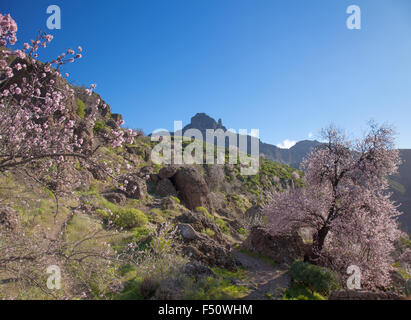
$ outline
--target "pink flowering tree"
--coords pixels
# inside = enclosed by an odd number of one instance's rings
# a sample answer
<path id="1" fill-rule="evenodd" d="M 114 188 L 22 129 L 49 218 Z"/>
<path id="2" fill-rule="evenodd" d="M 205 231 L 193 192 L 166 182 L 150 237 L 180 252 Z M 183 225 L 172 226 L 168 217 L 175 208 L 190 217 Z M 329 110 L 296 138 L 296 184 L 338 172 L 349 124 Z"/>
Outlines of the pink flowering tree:
<path id="1" fill-rule="evenodd" d="M 306 258 L 309 262 L 329 267 L 341 274 L 342 280 L 347 278 L 347 267 L 354 264 L 361 269 L 362 285 L 370 287 L 385 287 L 390 283 L 391 255 L 394 249 L 394 240 L 398 239 L 399 231 L 396 218 L 401 214 L 389 197 L 387 177 L 397 172 L 400 161 L 398 151 L 394 149 L 393 138 L 393 130 L 388 127 L 372 124 L 369 133 L 360 141 L 352 142 L 339 131 L 331 127 L 323 133 L 326 143 L 321 147 L 312 152 L 302 164 L 305 174 L 305 183 L 306 187 L 281 193 L 274 193 L 265 208 L 269 221 L 269 225 L 273 233 L 285 233 L 296 232 L 304 228 L 311 230 L 313 236 L 312 253 Z"/>
<path id="2" fill-rule="evenodd" d="M 71 190 L 81 179 L 75 178 L 74 162 L 81 161 L 85 167 L 95 166 L 93 159 L 97 149 L 96 140 L 115 147 L 119 146 L 127 139 L 132 139 L 133 135 L 122 130 L 120 121 L 114 128 L 108 128 L 100 133 L 100 138 L 96 139 L 93 129 L 96 119 L 96 115 L 102 102 L 97 98 L 90 111 L 83 118 L 76 114 L 77 106 L 74 90 L 62 76 L 62 67 L 82 57 L 82 47 L 75 50 L 69 49 L 52 61 L 43 63 L 37 60 L 39 50 L 46 47 L 53 37 L 42 32 L 30 43 L 25 43 L 22 49 L 14 50 L 7 47 L 16 43 L 17 24 L 9 15 L 0 15 L 1 36 L 0 40 L 0 173 L 15 169 L 23 172 L 40 182 L 45 182 L 55 193 Z M 95 85 L 86 90 L 87 95 L 91 96 Z"/>
<path id="3" fill-rule="evenodd" d="M 82 48 L 78 47 L 76 51 L 69 49 L 50 62 L 39 62 L 38 57 L 39 50 L 48 46 L 53 36 L 40 32 L 36 38 L 19 49 L 12 49 L 17 41 L 17 25 L 10 15 L 0 15 L 0 174 L 14 173 L 24 177 L 18 181 L 28 181 L 46 185 L 55 195 L 58 210 L 58 196 L 71 191 L 82 181 L 85 172 L 78 169 L 78 163 L 82 169 L 99 169 L 110 175 L 116 173 L 100 161 L 98 149 L 101 145 L 115 147 L 121 146 L 125 142 L 131 143 L 134 136 L 133 131 L 121 129 L 122 120 L 114 121 L 111 126 L 98 131 L 94 130 L 98 112 L 107 107 L 93 91 L 95 84 L 81 93 L 90 98 L 87 111 L 79 116 L 77 100 L 79 89 L 71 87 L 65 78 L 69 74 L 62 70 L 66 65 L 74 62 L 82 57 Z M 29 233 L 24 228 L 18 213 L 11 209 L 0 206 L 0 218 L 4 220 L 0 224 L 0 272 L 25 288 L 29 285 L 35 285 L 45 293 L 53 295 L 46 287 L 46 268 L 52 262 L 62 267 L 65 282 L 74 286 L 70 290 L 78 297 L 78 290 L 84 291 L 91 295 L 90 283 L 96 279 L 104 279 L 107 275 L 106 270 L 112 267 L 114 263 L 119 263 L 118 253 L 110 250 L 108 242 L 101 246 L 95 245 L 97 239 L 115 237 L 119 232 L 103 233 L 103 229 L 94 230 L 78 241 L 70 242 L 65 236 L 67 226 L 79 208 L 74 208 L 62 222 L 53 226 L 52 231 L 44 230 L 38 224 Z M 111 285 L 113 280 L 109 278 L 106 282 Z M 54 298 L 67 298 L 67 295 Z"/>

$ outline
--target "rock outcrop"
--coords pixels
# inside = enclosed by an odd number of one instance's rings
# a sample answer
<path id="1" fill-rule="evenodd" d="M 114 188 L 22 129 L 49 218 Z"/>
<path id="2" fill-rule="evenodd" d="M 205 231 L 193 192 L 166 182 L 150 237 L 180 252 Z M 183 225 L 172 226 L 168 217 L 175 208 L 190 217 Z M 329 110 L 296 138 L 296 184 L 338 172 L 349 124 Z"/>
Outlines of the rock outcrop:
<path id="1" fill-rule="evenodd" d="M 126 197 L 123 193 L 117 192 L 111 192 L 103 194 L 104 198 L 105 198 L 109 201 L 118 205 L 123 205 L 126 201 Z"/>
<path id="2" fill-rule="evenodd" d="M 183 200 L 187 208 L 193 211 L 196 207 L 203 206 L 207 208 L 211 211 L 212 210 L 210 202 L 208 200 L 209 189 L 202 175 L 193 167 L 181 167 L 177 172 L 172 178 L 172 182 L 173 181 L 176 188 L 180 193 Z"/>
<path id="3" fill-rule="evenodd" d="M 166 178 L 164 178 L 157 182 L 156 187 L 156 193 L 162 197 L 171 196 L 176 196 L 177 194 L 177 192 L 173 184 L 170 179 Z"/>
<path id="4" fill-rule="evenodd" d="M 262 227 L 253 227 L 249 235 L 242 245 L 246 250 L 257 253 L 272 259 L 279 264 L 289 264 L 298 259 L 303 259 L 308 251 L 307 247 L 301 238 L 298 234 L 289 236 L 290 235 L 271 235 L 267 230 Z"/>
<path id="5" fill-rule="evenodd" d="M 145 180 L 137 175 L 138 174 L 131 174 L 124 177 L 123 176 L 123 181 L 127 181 L 127 183 L 125 183 L 125 192 L 128 197 L 134 199 L 143 199 L 147 194 L 147 185 Z"/>
<path id="6" fill-rule="evenodd" d="M 194 261 L 200 262 L 209 266 L 216 266 L 232 270 L 236 270 L 237 266 L 236 262 L 231 253 L 230 245 L 227 243 L 218 227 L 213 220 L 208 217 L 203 213 L 197 212 L 186 212 L 176 218 L 179 230 L 184 242 L 182 252 Z M 212 238 L 201 232 L 208 229 L 215 233 Z"/>

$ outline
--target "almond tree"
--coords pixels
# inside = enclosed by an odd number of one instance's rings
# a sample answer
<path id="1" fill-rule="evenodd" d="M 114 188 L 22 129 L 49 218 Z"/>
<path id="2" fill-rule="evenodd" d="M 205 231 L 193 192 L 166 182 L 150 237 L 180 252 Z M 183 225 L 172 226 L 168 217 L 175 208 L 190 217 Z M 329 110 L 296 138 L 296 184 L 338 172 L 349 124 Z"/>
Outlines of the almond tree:
<path id="1" fill-rule="evenodd" d="M 341 131 L 331 127 L 323 132 L 326 143 L 312 152 L 303 162 L 302 167 L 305 172 L 305 183 L 306 187 L 281 193 L 273 193 L 265 209 L 272 233 L 295 232 L 301 228 L 308 228 L 312 230 L 313 237 L 312 252 L 306 259 L 311 263 L 324 265 L 330 267 L 341 275 L 343 280 L 346 276 L 347 266 L 358 265 L 362 273 L 362 284 L 371 287 L 384 287 L 390 283 L 389 275 L 392 263 L 390 255 L 394 249 L 394 240 L 398 238 L 399 232 L 396 218 L 400 215 L 395 204 L 390 199 L 391 194 L 387 191 L 388 185 L 387 177 L 397 172 L 400 163 L 399 154 L 394 148 L 393 130 L 386 126 L 371 124 L 369 133 L 361 140 L 352 143 Z"/>
<path id="2" fill-rule="evenodd" d="M 69 172 L 74 159 L 82 161 L 85 166 L 91 166 L 96 149 L 93 129 L 98 109 L 102 103 L 99 98 L 83 118 L 76 114 L 77 104 L 73 89 L 62 76 L 61 69 L 65 64 L 69 64 L 82 57 L 82 48 L 78 47 L 76 51 L 69 49 L 52 61 L 43 63 L 37 60 L 39 48 L 45 48 L 54 37 L 45 33 L 40 33 L 30 44 L 26 42 L 21 50 L 14 50 L 5 48 L 16 43 L 17 24 L 10 15 L 0 15 L 0 24 L 1 28 L 0 41 L 0 106 L 0 174 L 15 168 L 24 169 L 25 173 L 37 179 L 41 177 L 48 177 L 48 183 L 51 190 L 59 190 L 59 186 L 64 186 L 65 191 L 73 188 L 78 180 L 73 175 L 73 171 Z M 101 137 L 105 144 L 109 143 L 114 147 L 119 146 L 124 142 L 125 138 L 132 139 L 132 132 L 125 133 L 121 128 L 121 123 L 117 123 L 117 127 L 104 130 Z M 87 94 L 91 96 L 95 85 L 91 85 L 90 89 L 86 89 Z"/>
<path id="3" fill-rule="evenodd" d="M 0 175 L 10 172 L 23 174 L 26 178 L 47 186 L 56 196 L 74 189 L 82 177 L 82 172 L 75 167 L 78 161 L 86 170 L 98 166 L 110 174 L 109 168 L 102 168 L 98 161 L 97 149 L 102 144 L 116 147 L 133 140 L 133 132 L 122 130 L 120 121 L 110 128 L 99 131 L 97 138 L 93 130 L 98 109 L 106 106 L 97 98 L 89 111 L 83 117 L 77 114 L 77 104 L 74 91 L 62 74 L 62 67 L 82 57 L 82 48 L 78 47 L 76 51 L 69 49 L 50 62 L 43 63 L 38 60 L 38 50 L 46 47 L 53 37 L 45 33 L 39 33 L 37 37 L 20 50 L 10 49 L 16 42 L 17 25 L 10 15 L 0 15 Z M 86 278 L 102 278 L 109 264 L 118 260 L 117 255 L 106 246 L 102 249 L 92 244 L 84 250 L 83 244 L 92 243 L 102 236 L 97 231 L 72 244 L 65 240 L 65 227 L 72 217 L 76 209 L 72 213 L 54 234 L 43 234 L 44 230 L 32 230 L 29 234 L 20 226 L 18 214 L 15 218 L 15 227 L 0 222 L 0 271 L 10 276 L 12 280 L 30 282 L 46 292 L 44 279 L 46 266 L 51 263 L 56 263 L 62 266 L 74 265 L 76 269 L 70 274 L 75 275 L 86 274 Z M 89 89 L 85 89 L 87 96 L 96 95 L 92 91 L 96 85 L 92 85 Z M 8 208 L 1 208 L 0 216 L 7 211 L 13 216 L 13 211 Z"/>

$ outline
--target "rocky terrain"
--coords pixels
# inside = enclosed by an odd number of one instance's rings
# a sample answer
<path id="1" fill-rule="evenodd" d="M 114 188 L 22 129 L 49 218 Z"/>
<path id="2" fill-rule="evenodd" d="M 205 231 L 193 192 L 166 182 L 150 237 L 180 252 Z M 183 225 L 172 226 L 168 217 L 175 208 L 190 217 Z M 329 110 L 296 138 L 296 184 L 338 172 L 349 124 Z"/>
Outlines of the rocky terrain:
<path id="1" fill-rule="evenodd" d="M 240 262 L 233 253 L 233 248 L 244 241 L 252 227 L 262 221 L 260 209 L 267 191 L 291 188 L 302 184 L 301 172 L 286 165 L 261 158 L 259 175 L 242 177 L 239 164 L 227 165 L 161 166 L 151 162 L 151 151 L 155 143 L 139 131 L 134 143 L 114 148 L 101 142 L 101 146 L 97 151 L 99 161 L 114 170 L 119 170 L 120 176 L 115 180 L 98 166 L 85 169 L 78 163 L 75 169 L 81 172 L 81 182 L 73 194 L 58 199 L 46 188 L 37 188 L 35 179 L 27 188 L 25 177 L 17 171 L 11 171 L 1 177 L 2 209 L 0 223 L 9 228 L 17 228 L 17 223 L 30 234 L 35 230 L 46 235 L 44 241 L 57 241 L 62 236 L 75 240 L 85 236 L 94 228 L 107 235 L 106 240 L 97 241 L 98 245 L 109 243 L 112 251 L 120 248 L 126 239 L 134 239 L 138 247 L 154 246 L 157 238 L 169 242 L 172 255 L 176 260 L 175 266 L 179 266 L 178 275 L 188 273 L 187 277 L 199 281 L 199 273 L 217 278 L 215 286 L 225 286 L 234 292 L 226 293 L 224 297 L 240 297 L 249 292 L 248 288 L 229 282 L 243 269 Z M 74 116 L 83 117 L 91 111 L 91 106 L 99 99 L 97 119 L 93 131 L 88 133 L 87 140 L 98 140 L 101 132 L 116 125 L 122 116 L 114 113 L 101 97 L 95 93 L 90 96 L 84 93 L 84 88 L 75 87 L 77 106 L 73 108 Z M 168 279 L 162 274 L 155 282 L 155 290 L 148 292 L 149 297 L 165 298 L 182 298 L 181 294 L 197 297 L 198 292 L 191 290 L 178 291 L 181 284 L 175 279 Z M 141 296 L 141 281 L 150 281 L 149 273 L 133 266 L 129 271 L 118 274 L 120 287 Z M 42 296 L 35 288 L 19 291 L 7 273 L 2 272 L 0 278 L 2 284 L 1 297 L 20 298 L 24 296 L 37 298 Z M 96 296 L 89 284 L 83 284 L 84 294 L 90 298 Z M 77 288 L 67 288 L 66 294 L 76 296 Z M 111 295 L 110 290 L 106 288 L 98 294 Z M 134 280 L 138 282 L 137 288 L 128 289 Z M 115 237 L 109 235 L 114 229 L 117 233 Z"/>
<path id="2" fill-rule="evenodd" d="M 65 297 L 76 297 L 79 293 L 88 298 L 151 299 L 282 299 L 291 279 L 287 273 L 288 266 L 296 259 L 303 259 L 310 247 L 300 235 L 286 238 L 271 236 L 263 227 L 265 218 L 260 211 L 268 191 L 302 187 L 302 172 L 286 164 L 296 165 L 318 142 L 300 142 L 288 151 L 260 142 L 262 156 L 258 175 L 244 176 L 240 174 L 240 165 L 157 165 L 151 161 L 151 151 L 154 145 L 150 138 L 139 131 L 135 143 L 115 148 L 103 144 L 98 151 L 100 161 L 114 169 L 119 168 L 121 175 L 117 182 L 97 167 L 86 169 L 78 165 L 75 169 L 82 172 L 82 183 L 71 196 L 64 197 L 57 202 L 48 190 L 36 187 L 35 180 L 29 188 L 23 181 L 25 177 L 16 172 L 10 172 L 2 178 L 0 192 L 3 200 L 0 223 L 9 228 L 18 228 L 19 222 L 28 233 L 45 232 L 47 241 L 57 241 L 61 235 L 80 243 L 93 229 L 103 233 L 102 241 L 94 240 L 93 247 L 108 243 L 112 251 L 118 251 L 126 241 L 133 240 L 138 248 L 149 248 L 154 254 L 137 263 L 121 265 L 113 270 L 94 262 L 92 268 L 103 268 L 103 278 L 98 281 L 89 278 L 79 279 L 77 285 L 68 285 L 64 292 Z M 15 285 L 17 281 L 4 272 L 0 274 L 1 298 L 47 298 L 36 287 Z M 116 124 L 123 117 L 112 112 L 109 106 L 101 99 L 97 120 L 93 132 L 89 132 L 89 139 L 99 139 L 99 133 Z M 224 129 L 221 120 L 217 122 L 204 114 L 197 114 L 184 129 L 195 128 L 202 130 L 219 128 Z M 94 92 L 92 96 L 84 95 L 84 88 L 75 88 L 77 100 L 77 115 L 87 114 L 92 104 L 101 97 Z M 405 183 L 401 174 L 396 181 L 400 184 Z M 116 229 L 116 236 L 109 234 Z"/>

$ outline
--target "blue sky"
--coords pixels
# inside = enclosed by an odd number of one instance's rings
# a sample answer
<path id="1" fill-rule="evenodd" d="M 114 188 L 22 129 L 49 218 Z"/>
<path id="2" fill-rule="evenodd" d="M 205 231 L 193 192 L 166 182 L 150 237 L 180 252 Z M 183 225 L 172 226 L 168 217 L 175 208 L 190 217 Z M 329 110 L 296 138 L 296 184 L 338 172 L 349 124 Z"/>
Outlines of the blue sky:
<path id="1" fill-rule="evenodd" d="M 57 1 L 28 1 L 14 0 L 0 3 L 0 13 L 10 13 L 19 25 L 18 46 L 32 38 L 39 29 L 46 30 L 46 8 L 52 4 L 60 5 L 62 16 L 62 29 L 50 31 L 55 37 L 49 48 L 42 52 L 41 60 L 50 59 L 70 47 L 83 46 L 85 58 L 65 68 L 74 84 L 86 84 L 97 83 L 97 91 L 110 104 L 113 111 L 124 115 L 127 127 L 142 128 L 147 134 L 158 128 L 172 129 L 174 120 L 182 120 L 184 126 L 196 112 L 205 112 L 215 118 L 222 118 L 225 126 L 236 129 L 259 128 L 261 140 L 275 145 L 287 139 L 294 141 L 307 139 L 311 132 L 314 139 L 321 128 L 333 123 L 355 136 L 363 134 L 369 120 L 392 123 L 398 131 L 398 147 L 411 149 L 411 1 L 407 0 L 160 0 L 107 1 L 85 0 Z M 362 13 L 362 30 L 350 30 L 346 29 L 347 7 L 352 4 L 360 6 Z"/>

